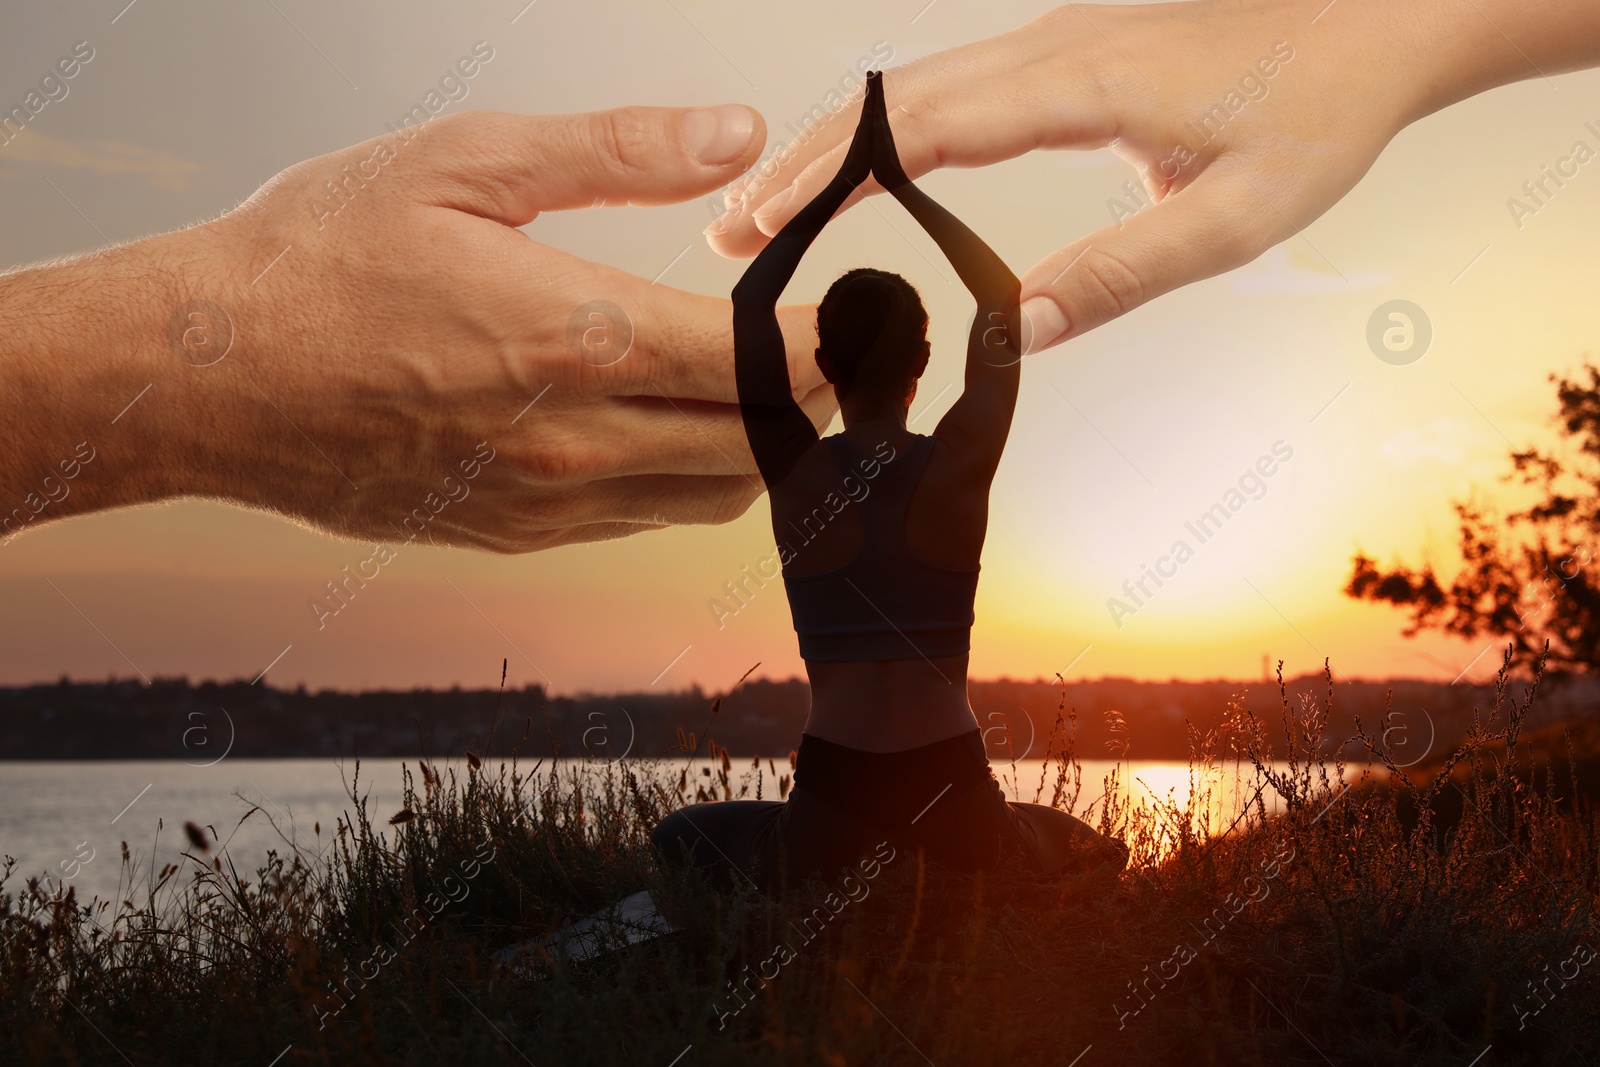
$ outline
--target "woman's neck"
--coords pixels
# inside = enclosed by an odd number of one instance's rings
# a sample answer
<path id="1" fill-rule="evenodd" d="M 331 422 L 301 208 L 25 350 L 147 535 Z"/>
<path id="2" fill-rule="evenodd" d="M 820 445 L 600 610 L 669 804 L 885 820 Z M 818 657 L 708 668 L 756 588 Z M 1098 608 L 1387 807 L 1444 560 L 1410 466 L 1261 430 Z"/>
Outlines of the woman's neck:
<path id="1" fill-rule="evenodd" d="M 907 432 L 907 408 L 898 406 L 865 410 L 845 408 L 844 412 L 845 430 L 852 436 L 903 437 Z"/>

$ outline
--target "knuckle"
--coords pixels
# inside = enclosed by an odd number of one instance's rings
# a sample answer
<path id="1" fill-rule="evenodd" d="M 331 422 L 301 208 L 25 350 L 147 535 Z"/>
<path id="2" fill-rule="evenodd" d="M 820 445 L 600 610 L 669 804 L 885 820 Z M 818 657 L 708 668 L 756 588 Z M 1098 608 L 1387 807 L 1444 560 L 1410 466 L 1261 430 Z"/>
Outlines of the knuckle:
<path id="1" fill-rule="evenodd" d="M 492 113 L 477 109 L 449 113 L 432 118 L 418 127 L 418 132 L 438 141 L 460 140 L 464 144 L 468 144 L 475 139 L 475 135 L 484 132 L 483 127 L 492 123 Z"/>
<path id="2" fill-rule="evenodd" d="M 1075 11 L 1071 3 L 1064 3 L 1040 15 L 1036 23 L 1043 27 L 1059 30 L 1068 28 L 1077 29 L 1081 27 L 1081 15 Z"/>
<path id="3" fill-rule="evenodd" d="M 1014 31 L 1022 48 L 1043 44 L 1035 65 L 1047 73 L 1051 86 L 1071 85 L 1076 96 L 1108 106 L 1117 101 L 1127 101 L 1130 95 L 1142 96 L 1149 86 L 1143 77 L 1074 3 L 1064 3 Z"/>
<path id="4" fill-rule="evenodd" d="M 582 528 L 585 518 L 574 502 L 577 494 L 542 494 L 537 509 L 516 515 L 510 525 L 507 533 L 508 551 L 517 554 L 540 551 L 570 543 L 573 539 L 573 531 Z"/>
<path id="5" fill-rule="evenodd" d="M 442 161 L 465 156 L 468 161 L 488 159 L 487 145 L 498 141 L 500 132 L 489 113 L 481 111 L 472 111 L 438 116 L 405 128 L 411 136 L 404 143 L 416 145 L 416 154 L 423 157 L 436 166 Z"/>
<path id="6" fill-rule="evenodd" d="M 1144 302 L 1144 286 L 1137 271 L 1128 263 L 1113 252 L 1093 247 L 1084 253 L 1078 267 L 1083 286 L 1088 296 L 1113 317 L 1121 316 Z"/>
<path id="7" fill-rule="evenodd" d="M 520 456 L 513 458 L 513 463 L 528 479 L 536 484 L 552 486 L 565 486 L 586 482 L 594 470 L 593 449 L 581 442 L 566 440 L 552 440 L 539 443 Z"/>
<path id="8" fill-rule="evenodd" d="M 1265 248 L 1261 234 L 1239 221 L 1225 221 L 1214 229 L 1207 239 L 1213 241 L 1225 270 L 1245 265 L 1255 259 Z"/>
<path id="9" fill-rule="evenodd" d="M 503 554 L 518 555 L 547 550 L 567 543 L 562 530 L 538 529 L 519 534 L 515 541 L 504 549 Z"/>
<path id="10" fill-rule="evenodd" d="M 722 525 L 738 519 L 754 504 L 761 494 L 759 487 L 752 487 L 748 481 L 742 478 L 734 478 L 726 482 L 714 495 L 710 502 L 711 508 L 709 515 L 705 522 L 710 525 Z"/>
<path id="11" fill-rule="evenodd" d="M 530 537 L 519 537 L 512 539 L 504 539 L 496 537 L 481 540 L 477 547 L 494 554 L 505 556 L 519 555 L 532 550 L 537 547 Z"/>
<path id="12" fill-rule="evenodd" d="M 653 151 L 657 143 L 655 126 L 633 110 L 624 108 L 594 113 L 590 118 L 587 133 L 597 163 L 612 173 L 624 177 L 633 176 L 648 170 Z"/>

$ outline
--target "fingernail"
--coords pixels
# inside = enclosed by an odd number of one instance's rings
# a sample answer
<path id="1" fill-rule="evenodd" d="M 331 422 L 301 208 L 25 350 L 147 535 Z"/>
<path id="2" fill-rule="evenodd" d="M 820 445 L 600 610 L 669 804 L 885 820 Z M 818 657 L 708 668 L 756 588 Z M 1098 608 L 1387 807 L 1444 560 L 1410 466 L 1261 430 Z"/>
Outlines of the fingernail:
<path id="1" fill-rule="evenodd" d="M 1024 302 L 1020 309 L 1025 322 L 1024 355 L 1040 351 L 1057 341 L 1069 330 L 1068 320 L 1054 300 L 1043 296 L 1036 296 Z"/>
<path id="2" fill-rule="evenodd" d="M 728 163 L 739 157 L 749 144 L 754 127 L 754 112 L 744 105 L 726 104 L 714 107 L 697 109 L 687 112 L 684 117 L 684 135 L 685 143 L 697 161 L 705 165 L 720 165 Z"/>
<path id="3" fill-rule="evenodd" d="M 777 217 L 783 213 L 786 206 L 795 194 L 797 183 L 791 183 L 787 188 L 771 197 L 764 206 L 753 215 L 753 219 L 758 229 L 769 237 L 774 236 L 781 227 L 777 222 Z"/>
<path id="4" fill-rule="evenodd" d="M 716 219 L 702 231 L 706 236 L 716 236 L 727 232 L 741 212 L 742 204 L 729 209 Z"/>

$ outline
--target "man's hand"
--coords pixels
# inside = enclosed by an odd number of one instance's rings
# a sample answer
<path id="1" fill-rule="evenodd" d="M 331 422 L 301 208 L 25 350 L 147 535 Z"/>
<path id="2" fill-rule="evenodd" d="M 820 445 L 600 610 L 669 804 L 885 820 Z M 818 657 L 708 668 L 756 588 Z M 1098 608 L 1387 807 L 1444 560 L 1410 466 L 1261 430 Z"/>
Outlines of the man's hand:
<path id="1" fill-rule="evenodd" d="M 1600 64 L 1600 6 L 1590 0 L 1412 0 L 1196 0 L 1184 3 L 1101 6 L 1070 3 L 1001 36 L 927 56 L 883 74 L 901 159 L 912 180 L 936 167 L 980 167 L 1038 149 L 1109 148 L 1139 170 L 1145 194 L 1111 226 L 1068 243 L 1033 266 L 1022 279 L 1023 313 L 1030 320 L 1033 352 L 1090 330 L 1176 287 L 1243 265 L 1313 221 L 1351 189 L 1398 130 L 1426 114 L 1495 85 Z M 852 103 L 791 144 L 773 178 L 752 172 L 728 188 L 735 207 L 705 231 L 714 249 L 730 258 L 752 256 L 837 170 L 859 103 Z M 883 189 L 879 180 L 860 185 L 844 207 Z M 1050 205 L 1026 206 L 1041 227 L 1050 225 Z"/>
<path id="2" fill-rule="evenodd" d="M 42 500 L 34 486 L 86 439 L 97 452 L 60 499 L 18 514 L 5 531 L 82 511 L 194 494 L 268 509 L 336 534 L 375 541 L 418 540 L 520 552 L 683 523 L 722 523 L 741 515 L 763 490 L 742 426 L 733 374 L 730 302 L 674 289 L 542 245 L 518 230 L 542 211 L 685 201 L 723 185 L 754 162 L 765 134 L 759 115 L 739 105 L 709 109 L 633 107 L 586 114 L 530 116 L 468 111 L 289 167 L 236 209 L 202 225 L 69 261 L 0 276 L 0 304 L 6 324 L 0 398 L 20 445 L 0 462 L 0 508 Z M 783 308 L 795 395 L 821 429 L 837 407 L 810 355 L 816 343 L 811 307 Z"/>

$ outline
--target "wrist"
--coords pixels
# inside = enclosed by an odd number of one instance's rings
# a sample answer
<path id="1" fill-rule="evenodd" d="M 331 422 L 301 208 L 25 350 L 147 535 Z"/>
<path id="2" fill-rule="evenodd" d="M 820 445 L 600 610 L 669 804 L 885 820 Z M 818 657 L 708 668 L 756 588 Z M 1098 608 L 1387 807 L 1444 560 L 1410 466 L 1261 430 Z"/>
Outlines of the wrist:
<path id="1" fill-rule="evenodd" d="M 1582 64 L 1564 54 L 1560 30 L 1553 36 L 1548 26 L 1534 27 L 1525 24 L 1529 18 L 1560 22 L 1568 0 L 1529 4 L 1522 0 L 1515 7 L 1489 0 L 1463 5 L 1457 0 L 1341 0 L 1318 21 L 1318 28 L 1341 17 L 1358 28 L 1351 33 L 1359 49 L 1347 57 L 1353 68 L 1371 71 L 1378 64 L 1397 75 L 1387 83 L 1394 107 L 1395 131 L 1444 108 L 1488 90 L 1539 75 L 1575 69 Z M 1571 34 L 1582 34 L 1583 28 L 1573 24 Z M 1308 0 L 1316 8 L 1326 0 Z"/>
<path id="2" fill-rule="evenodd" d="M 171 351 L 168 330 L 172 311 L 183 300 L 185 261 L 176 233 L 89 253 L 63 262 L 15 271 L 0 277 L 0 300 L 8 325 L 0 390 L 16 444 L 0 472 L 1 506 L 14 520 L 1 537 L 16 534 L 22 517 L 29 527 L 75 514 L 166 499 L 186 492 L 186 431 L 193 423 L 177 371 L 185 369 Z"/>

